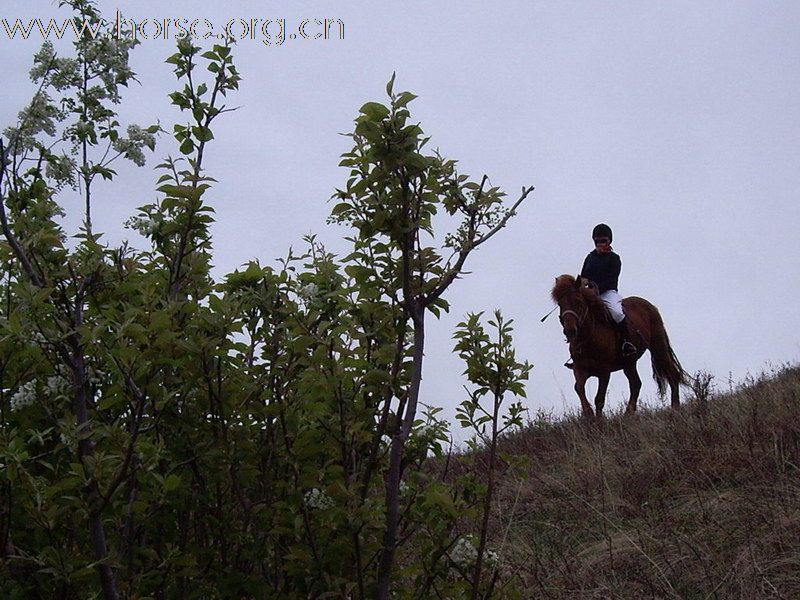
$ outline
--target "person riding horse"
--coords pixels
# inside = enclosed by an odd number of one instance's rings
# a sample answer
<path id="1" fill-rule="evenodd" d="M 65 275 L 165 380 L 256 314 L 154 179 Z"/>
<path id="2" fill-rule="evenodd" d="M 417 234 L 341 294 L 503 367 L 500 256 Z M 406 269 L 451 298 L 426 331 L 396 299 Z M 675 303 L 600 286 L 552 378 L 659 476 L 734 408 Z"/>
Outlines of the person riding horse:
<path id="1" fill-rule="evenodd" d="M 632 336 L 629 327 L 623 308 L 622 297 L 618 291 L 618 282 L 621 269 L 621 257 L 613 251 L 611 244 L 613 237 L 611 228 L 604 222 L 594 227 L 592 233 L 595 249 L 586 256 L 580 275 L 593 282 L 596 287 L 600 298 L 607 307 L 614 323 L 622 339 L 622 353 L 625 358 L 637 354 L 637 349 L 631 341 Z"/>
<path id="2" fill-rule="evenodd" d="M 621 258 L 611 249 L 612 231 L 608 225 L 601 223 L 591 232 L 596 248 L 585 259 L 581 274 L 577 278 L 567 274 L 556 277 L 551 295 L 558 308 L 563 332 L 569 344 L 570 360 L 566 365 L 572 370 L 575 380 L 575 390 L 580 400 L 583 416 L 601 419 L 611 373 L 621 370 L 629 381 L 630 393 L 626 413 L 635 412 L 642 383 L 637 371 L 637 362 L 649 349 L 654 378 L 660 395 L 666 394 L 666 384 L 670 386 L 672 407 L 680 406 L 679 386 L 687 384 L 687 377 L 671 346 L 663 321 L 657 308 L 644 298 L 633 296 L 622 299 L 618 291 L 618 282 L 621 269 Z M 586 395 L 586 381 L 593 377 L 599 378 L 594 411 Z M 635 333 L 636 347 L 630 340 Z"/>

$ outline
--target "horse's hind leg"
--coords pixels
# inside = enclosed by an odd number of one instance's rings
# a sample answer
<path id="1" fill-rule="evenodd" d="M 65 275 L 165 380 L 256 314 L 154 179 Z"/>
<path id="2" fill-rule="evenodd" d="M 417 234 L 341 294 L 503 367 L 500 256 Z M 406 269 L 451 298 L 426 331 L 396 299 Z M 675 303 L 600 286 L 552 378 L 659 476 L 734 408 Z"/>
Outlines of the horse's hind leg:
<path id="1" fill-rule="evenodd" d="M 672 408 L 677 408 L 680 406 L 679 391 L 679 382 L 671 381 L 670 382 L 671 400 L 671 404 Z"/>
<path id="2" fill-rule="evenodd" d="M 604 407 L 606 395 L 610 379 L 610 373 L 607 373 L 598 377 L 599 382 L 597 392 L 595 399 L 595 405 L 596 415 L 598 420 L 602 418 L 602 412 Z"/>
<path id="3" fill-rule="evenodd" d="M 595 415 L 589 403 L 586 394 L 585 387 L 588 376 L 583 372 L 578 369 L 573 367 L 573 372 L 575 379 L 575 384 L 574 388 L 579 397 L 584 418 L 590 419 Z"/>
<path id="4" fill-rule="evenodd" d="M 636 411 L 638 398 L 641 389 L 642 383 L 637 371 L 636 364 L 634 363 L 624 367 L 624 373 L 629 382 L 630 392 L 630 396 L 627 408 L 626 409 L 626 414 L 631 414 Z"/>

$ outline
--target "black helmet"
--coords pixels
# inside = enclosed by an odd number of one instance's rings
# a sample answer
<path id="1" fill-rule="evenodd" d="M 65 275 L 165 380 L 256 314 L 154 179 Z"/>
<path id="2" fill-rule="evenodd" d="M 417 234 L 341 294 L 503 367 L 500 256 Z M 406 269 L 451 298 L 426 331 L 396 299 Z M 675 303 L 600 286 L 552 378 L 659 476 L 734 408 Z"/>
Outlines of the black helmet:
<path id="1" fill-rule="evenodd" d="M 609 241 L 613 241 L 612 230 L 607 224 L 602 223 L 595 226 L 592 232 L 592 238 L 595 239 L 599 237 L 608 237 Z"/>

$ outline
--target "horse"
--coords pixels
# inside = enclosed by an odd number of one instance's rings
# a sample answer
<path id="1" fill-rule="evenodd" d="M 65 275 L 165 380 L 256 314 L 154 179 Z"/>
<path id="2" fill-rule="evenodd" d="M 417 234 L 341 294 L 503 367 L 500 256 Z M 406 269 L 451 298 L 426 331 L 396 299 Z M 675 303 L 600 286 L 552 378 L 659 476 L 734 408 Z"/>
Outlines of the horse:
<path id="1" fill-rule="evenodd" d="M 560 321 L 568 342 L 575 382 L 575 390 L 580 399 L 583 415 L 589 419 L 595 416 L 586 395 L 585 386 L 589 377 L 597 377 L 599 381 L 595 402 L 596 419 L 601 419 L 611 372 L 622 370 L 629 382 L 630 395 L 625 414 L 635 413 L 642 382 L 637 371 L 637 362 L 646 350 L 650 351 L 653 374 L 660 396 L 665 396 L 667 383 L 671 392 L 671 406 L 676 409 L 680 404 L 679 387 L 687 382 L 687 377 L 671 346 L 663 321 L 657 308 L 645 299 L 634 296 L 623 298 L 623 308 L 630 325 L 629 329 L 635 332 L 630 341 L 636 346 L 637 351 L 633 356 L 624 357 L 621 348 L 621 337 L 612 323 L 610 314 L 594 288 L 590 286 L 588 280 L 568 275 L 561 275 L 555 279 L 551 297 L 560 309 Z"/>

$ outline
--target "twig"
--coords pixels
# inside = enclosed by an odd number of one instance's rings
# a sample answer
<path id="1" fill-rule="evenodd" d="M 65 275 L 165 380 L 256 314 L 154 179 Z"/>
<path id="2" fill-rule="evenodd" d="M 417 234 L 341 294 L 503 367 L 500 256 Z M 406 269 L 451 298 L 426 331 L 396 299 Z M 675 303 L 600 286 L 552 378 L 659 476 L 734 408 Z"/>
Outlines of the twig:
<path id="1" fill-rule="evenodd" d="M 2 186 L 5 169 L 0 169 L 0 223 L 3 232 L 15 255 L 20 262 L 24 271 L 28 276 L 34 286 L 39 287 L 43 287 L 42 282 L 20 244 L 10 228 L 5 208 L 5 200 L 2 194 Z M 3 140 L 0 138 L 0 157 L 5 157 L 5 146 Z"/>

